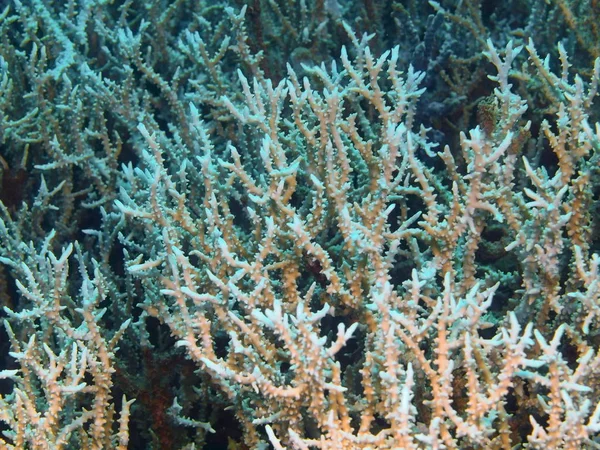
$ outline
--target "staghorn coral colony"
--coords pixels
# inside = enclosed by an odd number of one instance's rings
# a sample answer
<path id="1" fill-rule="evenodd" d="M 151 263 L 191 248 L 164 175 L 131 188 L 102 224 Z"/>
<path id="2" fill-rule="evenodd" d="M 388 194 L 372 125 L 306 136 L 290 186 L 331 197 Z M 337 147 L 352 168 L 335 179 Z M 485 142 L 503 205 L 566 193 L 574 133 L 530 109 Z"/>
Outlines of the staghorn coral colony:
<path id="1" fill-rule="evenodd" d="M 0 449 L 600 449 L 600 121 L 597 95 L 600 76 L 600 2 L 593 0 L 440 0 L 230 0 L 8 0 L 0 4 L 0 366 Z"/>

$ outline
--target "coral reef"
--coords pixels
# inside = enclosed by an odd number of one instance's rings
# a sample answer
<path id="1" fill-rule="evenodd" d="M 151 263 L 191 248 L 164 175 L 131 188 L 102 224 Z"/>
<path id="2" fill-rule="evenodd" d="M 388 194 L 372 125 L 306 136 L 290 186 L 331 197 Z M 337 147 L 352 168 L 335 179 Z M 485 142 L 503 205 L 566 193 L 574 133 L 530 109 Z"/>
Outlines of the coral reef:
<path id="1" fill-rule="evenodd" d="M 600 223 L 600 122 L 597 98 L 600 69 L 597 26 L 600 6 L 595 0 L 430 1 L 254 0 L 210 1 L 11 0 L 0 15 L 0 301 L 4 326 L 0 333 L 0 448 L 13 449 L 525 449 L 600 449 Z"/>

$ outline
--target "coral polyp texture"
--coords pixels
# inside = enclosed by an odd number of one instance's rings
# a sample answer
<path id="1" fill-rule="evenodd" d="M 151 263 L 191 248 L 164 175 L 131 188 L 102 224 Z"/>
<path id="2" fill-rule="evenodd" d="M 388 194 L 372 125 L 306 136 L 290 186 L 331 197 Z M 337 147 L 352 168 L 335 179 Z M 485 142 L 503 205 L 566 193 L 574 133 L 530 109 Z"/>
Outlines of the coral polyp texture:
<path id="1" fill-rule="evenodd" d="M 0 298 L 3 326 L 0 336 L 0 449 L 600 449 L 600 123 L 597 96 L 600 77 L 600 6 L 594 1 L 371 1 L 313 0 L 199 1 L 11 0 L 0 15 Z"/>

